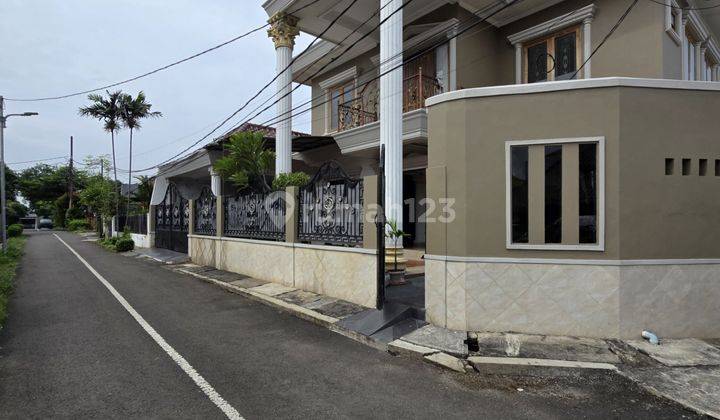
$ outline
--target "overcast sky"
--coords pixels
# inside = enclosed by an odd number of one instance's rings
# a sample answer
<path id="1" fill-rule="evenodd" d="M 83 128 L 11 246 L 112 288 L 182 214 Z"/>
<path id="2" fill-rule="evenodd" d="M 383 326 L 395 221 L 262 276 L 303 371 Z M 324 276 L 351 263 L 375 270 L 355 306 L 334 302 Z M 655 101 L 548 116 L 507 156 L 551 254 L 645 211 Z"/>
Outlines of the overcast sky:
<path id="1" fill-rule="evenodd" d="M 0 0 L 0 94 L 7 98 L 19 98 L 53 96 L 90 89 L 140 74 L 225 41 L 264 23 L 268 19 L 259 0 L 116 0 L 111 2 L 94 0 Z M 163 112 L 163 118 L 145 121 L 141 130 L 134 137 L 133 168 L 144 168 L 160 162 L 193 143 L 236 109 L 275 75 L 275 54 L 272 42 L 264 30 L 220 49 L 173 68 L 119 87 L 124 91 L 134 95 L 142 89 L 155 110 Z M 5 159 L 9 163 L 69 155 L 69 136 L 75 137 L 75 159 L 81 161 L 86 155 L 110 154 L 110 137 L 103 130 L 100 122 L 78 116 L 78 108 L 88 103 L 85 95 L 63 100 L 40 102 L 6 102 L 6 113 L 33 111 L 41 113 L 38 117 L 8 119 L 6 134 Z M 128 131 L 122 131 L 116 141 L 119 168 L 128 168 Z M 310 115 L 304 113 L 293 122 L 293 130 L 309 131 Z M 294 96 L 295 105 L 310 98 L 309 88 L 301 87 Z M 296 44 L 295 53 L 308 45 L 312 38 L 303 34 Z M 20 170 L 35 163 L 9 165 Z M 262 99 L 274 93 L 274 85 L 268 92 Z M 255 121 L 260 123 L 273 115 L 268 115 Z"/>

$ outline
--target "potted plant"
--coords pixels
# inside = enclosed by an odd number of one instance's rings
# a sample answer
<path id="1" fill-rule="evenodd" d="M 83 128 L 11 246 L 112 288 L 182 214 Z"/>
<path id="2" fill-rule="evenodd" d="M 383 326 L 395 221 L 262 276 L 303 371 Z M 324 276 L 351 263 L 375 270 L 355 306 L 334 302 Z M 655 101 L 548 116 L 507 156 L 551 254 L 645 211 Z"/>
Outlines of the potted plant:
<path id="1" fill-rule="evenodd" d="M 386 222 L 386 229 L 385 236 L 393 241 L 394 245 L 392 252 L 393 262 L 392 269 L 388 270 L 389 280 L 387 284 L 393 286 L 406 284 L 407 282 L 405 278 L 405 267 L 400 265 L 398 259 L 399 252 L 398 251 L 398 243 L 399 239 L 410 235 L 399 229 L 395 220 L 391 219 Z"/>

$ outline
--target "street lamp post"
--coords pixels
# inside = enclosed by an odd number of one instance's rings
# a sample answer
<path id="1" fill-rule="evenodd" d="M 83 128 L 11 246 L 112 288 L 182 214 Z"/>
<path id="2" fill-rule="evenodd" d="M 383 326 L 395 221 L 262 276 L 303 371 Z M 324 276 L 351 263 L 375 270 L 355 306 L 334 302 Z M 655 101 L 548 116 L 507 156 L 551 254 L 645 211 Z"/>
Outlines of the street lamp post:
<path id="1" fill-rule="evenodd" d="M 12 114 L 4 115 L 4 100 L 2 96 L 0 96 L 0 215 L 2 231 L 1 237 L 2 241 L 2 250 L 4 254 L 7 250 L 7 226 L 6 210 L 5 177 L 4 141 L 4 130 L 8 118 L 14 116 L 34 116 L 39 114 L 36 112 L 26 112 L 19 114 Z"/>

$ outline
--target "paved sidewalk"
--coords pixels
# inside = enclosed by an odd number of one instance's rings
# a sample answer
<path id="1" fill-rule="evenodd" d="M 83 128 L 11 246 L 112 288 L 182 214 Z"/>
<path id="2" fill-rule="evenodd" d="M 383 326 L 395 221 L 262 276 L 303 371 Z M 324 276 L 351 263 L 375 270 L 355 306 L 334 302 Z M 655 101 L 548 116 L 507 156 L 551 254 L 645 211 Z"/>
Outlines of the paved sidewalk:
<path id="1" fill-rule="evenodd" d="M 143 258 L 130 258 L 110 252 L 71 233 L 57 233 L 142 316 L 215 390 L 245 418 L 362 418 L 465 419 L 478 417 L 536 419 L 575 418 L 695 418 L 694 413 L 642 391 L 620 376 L 598 371 L 582 371 L 566 377 L 550 378 L 460 374 L 375 350 L 252 299 L 232 294 L 189 275 L 167 269 L 173 267 Z M 43 232 L 29 238 L 10 305 L 8 323 L 0 334 L 0 418 L 220 418 L 223 414 L 131 316 L 87 267 L 51 233 Z"/>
<path id="2" fill-rule="evenodd" d="M 177 272 L 188 274 L 233 292 L 281 309 L 360 342 L 396 355 L 419 359 L 442 368 L 461 373 L 475 372 L 515 376 L 554 377 L 571 375 L 580 370 L 606 371 L 624 376 L 655 395 L 674 401 L 698 413 L 720 418 L 720 348 L 700 340 L 666 340 L 662 346 L 652 346 L 641 340 L 629 343 L 574 337 L 555 337 L 520 334 L 473 333 L 469 336 L 477 343 L 477 349 L 470 351 L 467 345 L 468 334 L 428 325 L 387 344 L 343 327 L 339 321 L 367 309 L 349 302 L 212 268 L 189 263 L 167 267 Z"/>

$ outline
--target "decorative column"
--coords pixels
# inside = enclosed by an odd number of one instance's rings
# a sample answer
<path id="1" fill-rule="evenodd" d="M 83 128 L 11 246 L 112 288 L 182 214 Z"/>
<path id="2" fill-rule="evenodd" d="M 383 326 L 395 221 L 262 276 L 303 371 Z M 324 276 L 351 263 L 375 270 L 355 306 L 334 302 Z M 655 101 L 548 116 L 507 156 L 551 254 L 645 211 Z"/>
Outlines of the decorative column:
<path id="1" fill-rule="evenodd" d="M 688 41 L 686 33 L 686 27 L 688 19 L 688 14 L 686 10 L 682 10 L 681 25 L 679 29 L 679 33 L 681 40 L 681 52 L 682 56 L 681 61 L 682 64 L 681 73 L 682 80 L 690 80 L 689 67 L 690 62 L 687 62 L 688 52 Z"/>
<path id="2" fill-rule="evenodd" d="M 454 91 L 458 89 L 457 84 L 457 38 L 456 36 L 457 32 L 457 28 L 455 28 L 448 33 L 448 37 L 450 37 L 449 44 L 449 64 L 448 91 Z"/>
<path id="3" fill-rule="evenodd" d="M 219 174 L 211 167 L 209 170 L 211 177 L 211 190 L 212 192 L 216 197 L 221 195 L 222 193 L 222 180 Z"/>
<path id="4" fill-rule="evenodd" d="M 275 45 L 276 51 L 276 71 L 279 76 L 276 81 L 277 96 L 278 100 L 276 107 L 277 116 L 279 120 L 276 125 L 276 156 L 275 169 L 276 175 L 292 172 L 292 151 L 291 146 L 292 126 L 291 121 L 292 99 L 292 72 L 289 66 L 291 62 L 295 37 L 300 33 L 297 26 L 298 18 L 281 12 L 270 18 L 269 22 L 271 26 L 268 33 Z"/>
<path id="5" fill-rule="evenodd" d="M 522 43 L 514 43 L 515 51 L 515 84 L 522 84 L 523 80 L 523 47 Z"/>
<path id="6" fill-rule="evenodd" d="M 704 58 L 706 47 L 704 42 L 695 42 L 695 50 L 696 54 L 694 58 L 695 58 L 695 80 L 700 81 L 704 80 L 704 74 L 703 70 L 705 61 Z"/>
<path id="7" fill-rule="evenodd" d="M 706 55 L 708 43 L 707 41 L 702 43 L 699 55 L 700 66 L 700 70 L 701 78 L 697 80 L 701 80 L 705 81 L 708 80 L 707 77 L 707 64 Z"/>
<path id="8" fill-rule="evenodd" d="M 718 64 L 714 64 L 712 68 L 712 77 L 713 75 L 712 81 L 718 81 L 720 78 L 720 67 Z"/>
<path id="9" fill-rule="evenodd" d="M 380 143 L 385 147 L 385 211 L 387 220 L 393 220 L 397 223 L 398 229 L 402 229 L 403 223 L 403 146 L 402 142 L 403 104 L 403 21 L 402 0 L 380 0 L 380 19 L 382 23 L 380 29 L 380 131 Z M 394 252 L 395 244 L 393 240 L 387 239 L 388 254 Z M 402 237 L 398 242 L 398 248 L 402 250 Z"/>
<path id="10" fill-rule="evenodd" d="M 582 28 L 583 32 L 583 61 L 587 60 L 584 66 L 583 71 L 583 78 L 587 79 L 591 78 L 591 65 L 592 45 L 591 28 L 592 18 L 587 18 L 583 20 Z"/>

